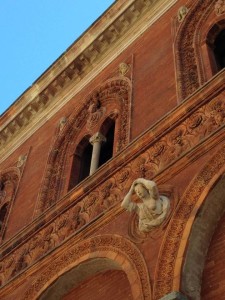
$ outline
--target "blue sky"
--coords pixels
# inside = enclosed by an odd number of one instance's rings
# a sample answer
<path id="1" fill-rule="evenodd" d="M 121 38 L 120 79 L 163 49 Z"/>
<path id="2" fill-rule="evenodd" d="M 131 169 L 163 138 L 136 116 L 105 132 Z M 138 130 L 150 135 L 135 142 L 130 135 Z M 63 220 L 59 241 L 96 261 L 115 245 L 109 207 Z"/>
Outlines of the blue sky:
<path id="1" fill-rule="evenodd" d="M 1 38 L 0 55 L 0 115 L 31 85 L 71 44 L 115 1 L 113 0 L 0 0 L 0 34 Z"/>

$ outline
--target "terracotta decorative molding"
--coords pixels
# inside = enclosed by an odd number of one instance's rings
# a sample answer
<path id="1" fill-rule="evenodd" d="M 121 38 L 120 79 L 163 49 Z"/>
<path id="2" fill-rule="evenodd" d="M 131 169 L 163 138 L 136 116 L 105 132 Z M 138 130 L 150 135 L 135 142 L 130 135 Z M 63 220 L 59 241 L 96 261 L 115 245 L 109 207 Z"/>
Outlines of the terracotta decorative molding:
<path id="1" fill-rule="evenodd" d="M 182 22 L 186 16 L 188 12 L 188 8 L 185 6 L 181 6 L 178 11 L 177 18 L 178 18 L 178 22 Z"/>
<path id="2" fill-rule="evenodd" d="M 125 63 L 121 63 L 119 66 L 119 71 L 120 75 L 124 76 L 129 72 L 130 66 L 129 65 Z"/>
<path id="3" fill-rule="evenodd" d="M 221 15 L 225 13 L 225 1 L 223 0 L 217 0 L 216 4 L 215 5 L 215 12 L 217 15 Z"/>
<path id="4" fill-rule="evenodd" d="M 87 260 L 88 256 L 98 258 L 107 258 L 115 261 L 113 262 L 119 266 L 117 267 L 125 272 L 130 282 L 132 294 L 135 299 L 151 300 L 151 292 L 150 281 L 146 264 L 141 253 L 135 245 L 128 240 L 120 236 L 114 235 L 103 235 L 101 236 L 97 236 L 86 240 L 78 244 L 73 244 L 69 247 L 70 251 L 66 251 L 62 254 L 57 256 L 51 266 L 47 265 L 36 275 L 30 287 L 23 296 L 23 300 L 30 299 L 37 299 L 41 294 L 55 279 L 56 273 L 59 276 L 67 270 L 74 268 L 78 263 L 81 264 Z"/>

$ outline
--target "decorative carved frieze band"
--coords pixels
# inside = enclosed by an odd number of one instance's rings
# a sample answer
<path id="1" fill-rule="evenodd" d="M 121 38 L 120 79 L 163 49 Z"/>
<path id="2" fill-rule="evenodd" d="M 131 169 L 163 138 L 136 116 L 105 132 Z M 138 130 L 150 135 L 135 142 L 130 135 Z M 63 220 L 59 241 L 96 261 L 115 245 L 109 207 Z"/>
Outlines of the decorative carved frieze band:
<path id="1" fill-rule="evenodd" d="M 193 149 L 198 145 L 224 127 L 225 123 L 225 101 L 222 94 L 212 99 L 209 98 L 208 102 L 197 108 L 190 115 L 185 118 L 179 120 L 175 127 L 171 128 L 170 123 L 167 124 L 168 128 L 163 130 L 159 137 L 152 142 L 150 131 L 143 136 L 145 143 L 145 148 L 139 148 L 140 153 L 116 169 L 110 168 L 115 171 L 106 178 L 102 172 L 104 178 L 94 185 L 92 189 L 83 190 L 71 203 L 69 207 L 57 216 L 43 228 L 36 232 L 23 244 L 17 244 L 17 248 L 9 254 L 5 250 L 1 265 L 1 271 L 2 284 L 5 284 L 17 274 L 24 270 L 58 246 L 64 241 L 101 217 L 107 215 L 111 208 L 120 203 L 126 192 L 129 188 L 133 180 L 139 177 L 149 178 L 153 178 L 159 173 L 170 165 Z M 134 144 L 134 149 L 138 144 Z M 165 289 L 165 293 L 170 292 Z"/>

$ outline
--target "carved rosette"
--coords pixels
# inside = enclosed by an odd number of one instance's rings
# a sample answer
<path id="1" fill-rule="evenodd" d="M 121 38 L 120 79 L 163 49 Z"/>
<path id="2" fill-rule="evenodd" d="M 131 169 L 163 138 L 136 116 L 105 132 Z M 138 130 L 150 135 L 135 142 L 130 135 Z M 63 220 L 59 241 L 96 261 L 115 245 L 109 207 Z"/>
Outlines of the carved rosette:
<path id="1" fill-rule="evenodd" d="M 223 0 L 218 0 L 215 5 L 215 11 L 216 15 L 219 15 L 217 16 L 224 14 L 225 12 L 225 1 Z"/>

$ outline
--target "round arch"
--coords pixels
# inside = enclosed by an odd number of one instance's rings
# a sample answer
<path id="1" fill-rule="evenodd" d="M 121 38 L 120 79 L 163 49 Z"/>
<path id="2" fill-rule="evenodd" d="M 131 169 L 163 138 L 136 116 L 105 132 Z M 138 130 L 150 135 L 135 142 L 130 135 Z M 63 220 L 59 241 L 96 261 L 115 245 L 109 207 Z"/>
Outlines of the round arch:
<path id="1" fill-rule="evenodd" d="M 189 297 L 194 300 L 200 299 L 201 295 L 201 289 L 202 275 L 207 254 L 213 234 L 216 228 L 218 223 L 222 217 L 224 213 L 225 209 L 225 203 L 224 199 L 225 191 L 225 178 L 223 175 L 214 185 L 204 201 L 197 214 L 191 229 L 191 232 L 189 236 L 189 241 L 186 249 L 186 253 L 184 262 L 182 270 L 181 287 L 182 291 Z"/>
<path id="2" fill-rule="evenodd" d="M 69 248 L 69 251 L 65 252 L 57 257 L 51 265 L 50 267 L 48 264 L 36 278 L 32 285 L 27 291 L 24 296 L 24 300 L 37 299 L 45 300 L 48 295 L 52 284 L 56 289 L 57 283 L 60 284 L 60 280 L 66 280 L 67 276 L 66 273 L 69 272 L 73 274 L 78 284 L 88 275 L 94 275 L 97 271 L 112 269 L 122 270 L 126 275 L 129 282 L 132 294 L 134 300 L 151 300 L 151 289 L 147 266 L 141 253 L 137 247 L 130 241 L 118 235 L 103 235 L 91 238 Z M 82 274 L 81 278 L 77 277 L 76 272 L 79 268 Z M 72 284 L 76 284 L 76 282 L 71 282 Z"/>
<path id="3" fill-rule="evenodd" d="M 201 64 L 201 58 L 197 44 L 198 46 L 199 33 L 204 25 L 208 17 L 213 10 L 215 5 L 214 1 L 208 0 L 201 1 L 195 0 L 197 1 L 189 1 L 188 5 L 189 11 L 180 25 L 177 32 L 175 42 L 174 44 L 177 82 L 177 90 L 179 99 L 183 100 L 197 90 L 204 81 L 204 76 Z"/>
<path id="4" fill-rule="evenodd" d="M 92 133 L 92 130 L 98 131 L 98 126 L 101 122 L 104 114 L 112 113 L 111 117 L 113 118 L 113 113 L 118 113 L 117 119 L 118 124 L 116 152 L 121 151 L 129 143 L 130 135 L 130 125 L 131 103 L 132 84 L 129 78 L 114 77 L 108 80 L 99 86 L 84 100 L 80 101 L 81 103 L 70 116 L 61 131 L 57 131 L 53 145 L 48 158 L 46 169 L 41 188 L 37 201 L 34 216 L 35 217 L 51 206 L 55 204 L 66 190 L 66 180 L 62 180 L 63 176 L 67 178 L 64 173 L 69 174 L 71 154 L 74 149 L 74 145 L 84 136 Z M 92 106 L 96 104 L 101 106 L 98 111 Z M 89 121 L 91 115 L 92 117 Z"/>
<path id="5" fill-rule="evenodd" d="M 193 283 L 194 278 L 200 280 L 204 265 L 196 272 L 196 267 L 194 271 L 195 275 L 192 281 L 185 281 L 182 277 L 182 272 L 186 271 L 189 266 L 192 273 L 193 271 L 194 265 L 191 266 L 191 261 L 188 260 L 189 254 L 186 255 L 190 241 L 189 240 L 194 223 L 202 213 L 200 213 L 204 203 L 208 204 L 206 200 L 210 196 L 210 192 L 218 181 L 225 172 L 225 147 L 222 147 L 193 180 L 187 189 L 171 219 L 171 221 L 167 228 L 163 242 L 160 251 L 155 276 L 155 285 L 153 289 L 153 299 L 159 299 L 172 291 L 185 291 L 185 293 L 193 292 L 200 293 L 197 289 L 198 283 L 197 285 Z M 202 235 L 208 239 L 208 244 L 212 234 L 209 229 L 209 232 Z M 201 257 L 202 262 L 204 262 L 205 256 L 205 252 L 202 250 Z M 217 216 L 214 221 L 214 226 L 218 223 L 219 216 Z"/>

